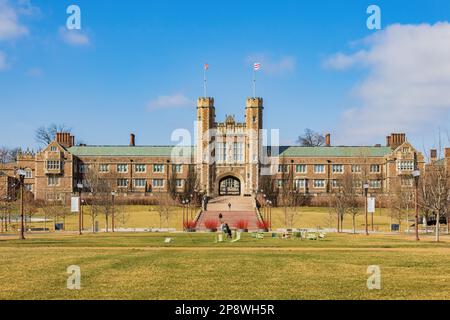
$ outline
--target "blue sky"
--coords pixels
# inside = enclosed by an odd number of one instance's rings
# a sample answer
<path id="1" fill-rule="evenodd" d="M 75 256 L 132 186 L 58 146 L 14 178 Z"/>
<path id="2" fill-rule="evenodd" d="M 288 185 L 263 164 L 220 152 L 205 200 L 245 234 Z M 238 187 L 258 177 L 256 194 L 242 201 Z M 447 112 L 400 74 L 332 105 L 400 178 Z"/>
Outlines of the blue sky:
<path id="1" fill-rule="evenodd" d="M 171 144 L 170 135 L 177 128 L 192 129 L 195 118 L 195 99 L 203 94 L 203 63 L 209 63 L 208 80 L 208 95 L 215 97 L 218 120 L 223 120 L 226 114 L 234 114 L 238 120 L 243 120 L 245 98 L 252 95 L 252 62 L 262 62 L 262 68 L 257 74 L 257 94 L 265 99 L 265 128 L 280 128 L 281 144 L 292 143 L 307 128 L 331 133 L 336 144 L 365 144 L 384 143 L 386 134 L 392 131 L 406 131 L 410 140 L 420 148 L 436 145 L 436 134 L 441 131 L 448 145 L 447 124 L 450 119 L 450 99 L 444 98 L 432 103 L 432 109 L 428 109 L 427 93 L 431 86 L 444 87 L 450 79 L 433 74 L 424 80 L 415 82 L 413 92 L 422 93 L 405 102 L 404 96 L 410 96 L 411 86 L 401 86 L 393 91 L 398 97 L 373 83 L 403 83 L 413 76 L 400 70 L 392 76 L 390 61 L 398 59 L 401 65 L 411 60 L 404 70 L 416 69 L 426 52 L 409 59 L 409 52 L 420 52 L 423 47 L 432 47 L 432 52 L 446 52 L 448 44 L 426 42 L 435 38 L 447 42 L 450 1 L 189 1 L 23 0 L 0 0 L 0 108 L 1 114 L 0 145 L 30 147 L 35 148 L 34 131 L 39 126 L 52 123 L 63 123 L 71 127 L 75 136 L 90 144 L 127 144 L 130 131 L 136 134 L 138 144 Z M 64 28 L 67 19 L 66 8 L 74 3 L 81 8 L 82 30 L 73 37 Z M 374 31 L 366 28 L 367 8 L 371 3 L 381 7 L 382 30 Z M 387 109 L 395 111 L 392 118 L 376 118 Z M 441 65 L 448 65 L 446 55 L 438 55 L 435 60 Z M 415 50 L 408 48 L 417 38 L 425 40 Z M 375 91 L 381 102 L 372 103 L 373 98 L 366 93 Z M 2 28 L 2 24 L 14 25 L 15 30 Z M 420 78 L 426 73 L 419 68 L 416 75 Z M 398 52 L 400 56 L 384 56 L 389 52 Z M 411 115 L 403 119 L 407 107 Z M 410 34 L 412 41 L 403 42 Z"/>

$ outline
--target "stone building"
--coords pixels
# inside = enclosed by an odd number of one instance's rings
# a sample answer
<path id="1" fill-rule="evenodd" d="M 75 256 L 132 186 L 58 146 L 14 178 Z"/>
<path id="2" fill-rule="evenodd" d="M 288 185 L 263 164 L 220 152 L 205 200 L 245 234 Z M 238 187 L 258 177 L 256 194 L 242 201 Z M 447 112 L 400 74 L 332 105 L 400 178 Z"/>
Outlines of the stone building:
<path id="1" fill-rule="evenodd" d="M 388 136 L 384 146 L 332 146 L 330 135 L 326 135 L 326 145 L 318 147 L 282 146 L 263 146 L 263 98 L 250 98 L 246 100 L 244 122 L 238 122 L 231 114 L 222 122 L 216 122 L 214 98 L 199 98 L 197 102 L 197 140 L 195 146 L 188 147 L 166 146 L 140 146 L 135 144 L 135 136 L 131 133 L 129 145 L 113 146 L 76 145 L 74 136 L 69 133 L 58 133 L 55 140 L 38 153 L 20 153 L 15 164 L 0 165 L 3 175 L 14 179 L 17 168 L 26 169 L 25 187 L 34 193 L 36 199 L 47 200 L 68 200 L 77 189 L 77 185 L 83 184 L 85 190 L 89 190 L 88 172 L 96 172 L 99 177 L 111 180 L 116 192 L 125 197 L 151 197 L 157 193 L 184 192 L 195 175 L 195 186 L 190 185 L 191 191 L 211 196 L 228 195 L 253 195 L 258 191 L 262 176 L 269 175 L 277 187 L 282 187 L 289 173 L 296 190 L 313 195 L 331 193 L 345 173 L 360 175 L 369 185 L 372 193 L 387 193 L 395 179 L 405 186 L 412 185 L 411 173 L 415 168 L 424 169 L 425 157 L 409 143 L 404 133 L 394 133 Z M 5 178 L 0 178 L 0 183 L 5 184 Z M 446 152 L 446 157 L 450 157 L 450 153 Z"/>

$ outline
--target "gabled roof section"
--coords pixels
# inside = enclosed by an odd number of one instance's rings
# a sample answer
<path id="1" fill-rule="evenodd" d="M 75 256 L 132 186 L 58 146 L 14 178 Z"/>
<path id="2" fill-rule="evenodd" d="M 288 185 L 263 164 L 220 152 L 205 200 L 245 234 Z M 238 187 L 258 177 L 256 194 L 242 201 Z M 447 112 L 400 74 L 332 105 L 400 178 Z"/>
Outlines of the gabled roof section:
<path id="1" fill-rule="evenodd" d="M 195 147 L 188 146 L 183 147 L 179 146 L 75 146 L 68 149 L 69 152 L 76 156 L 100 156 L 98 157 L 107 156 L 154 156 L 154 157 L 161 156 L 165 156 L 169 157 L 172 155 L 172 151 L 174 151 L 176 156 L 181 156 L 186 157 L 193 156 L 195 151 Z"/>
<path id="2" fill-rule="evenodd" d="M 279 146 L 279 155 L 289 157 L 381 157 L 389 154 L 393 151 L 390 147 L 376 146 L 332 146 L 314 147 L 292 146 Z M 276 147 L 272 147 L 272 156 L 277 156 Z"/>

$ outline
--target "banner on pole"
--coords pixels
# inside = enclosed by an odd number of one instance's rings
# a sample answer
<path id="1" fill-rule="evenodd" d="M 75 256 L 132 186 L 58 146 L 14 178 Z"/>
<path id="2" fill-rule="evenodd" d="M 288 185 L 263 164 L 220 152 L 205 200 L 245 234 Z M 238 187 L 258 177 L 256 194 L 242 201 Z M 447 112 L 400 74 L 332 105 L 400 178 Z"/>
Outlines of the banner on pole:
<path id="1" fill-rule="evenodd" d="M 79 212 L 79 197 L 71 197 L 71 212 Z"/>
<path id="2" fill-rule="evenodd" d="M 375 213 L 375 198 L 373 197 L 369 197 L 367 201 L 368 201 L 368 205 L 367 203 L 368 208 L 368 212 L 371 213 Z"/>

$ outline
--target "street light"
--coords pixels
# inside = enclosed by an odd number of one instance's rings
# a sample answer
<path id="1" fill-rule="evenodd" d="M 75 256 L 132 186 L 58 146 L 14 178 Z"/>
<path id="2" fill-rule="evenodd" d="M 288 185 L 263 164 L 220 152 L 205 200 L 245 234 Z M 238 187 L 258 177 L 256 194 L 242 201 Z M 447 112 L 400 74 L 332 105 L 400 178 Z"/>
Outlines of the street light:
<path id="1" fill-rule="evenodd" d="M 114 234 L 115 224 L 115 200 L 116 192 L 112 191 L 114 192 L 111 192 L 112 200 L 112 231 Z"/>
<path id="2" fill-rule="evenodd" d="M 25 239 L 25 235 L 24 234 L 25 230 L 24 221 L 24 179 L 26 174 L 25 170 L 20 169 L 16 172 L 19 176 L 20 189 L 21 207 L 21 226 L 20 239 L 23 240 Z"/>
<path id="3" fill-rule="evenodd" d="M 79 212 L 79 235 L 82 235 L 82 210 L 81 205 L 82 207 L 81 197 L 81 193 L 83 188 L 83 184 L 82 183 L 78 183 L 77 186 L 78 192 Z"/>
<path id="4" fill-rule="evenodd" d="M 415 233 L 416 241 L 418 241 L 420 240 L 419 235 L 419 231 L 418 222 L 419 218 L 418 199 L 418 188 L 420 176 L 420 171 L 418 170 L 414 170 L 412 173 L 415 183 Z"/>
<path id="5" fill-rule="evenodd" d="M 368 226 L 368 193 L 369 185 L 367 182 L 363 184 L 364 193 L 365 201 L 365 223 L 366 235 L 369 235 Z"/>

